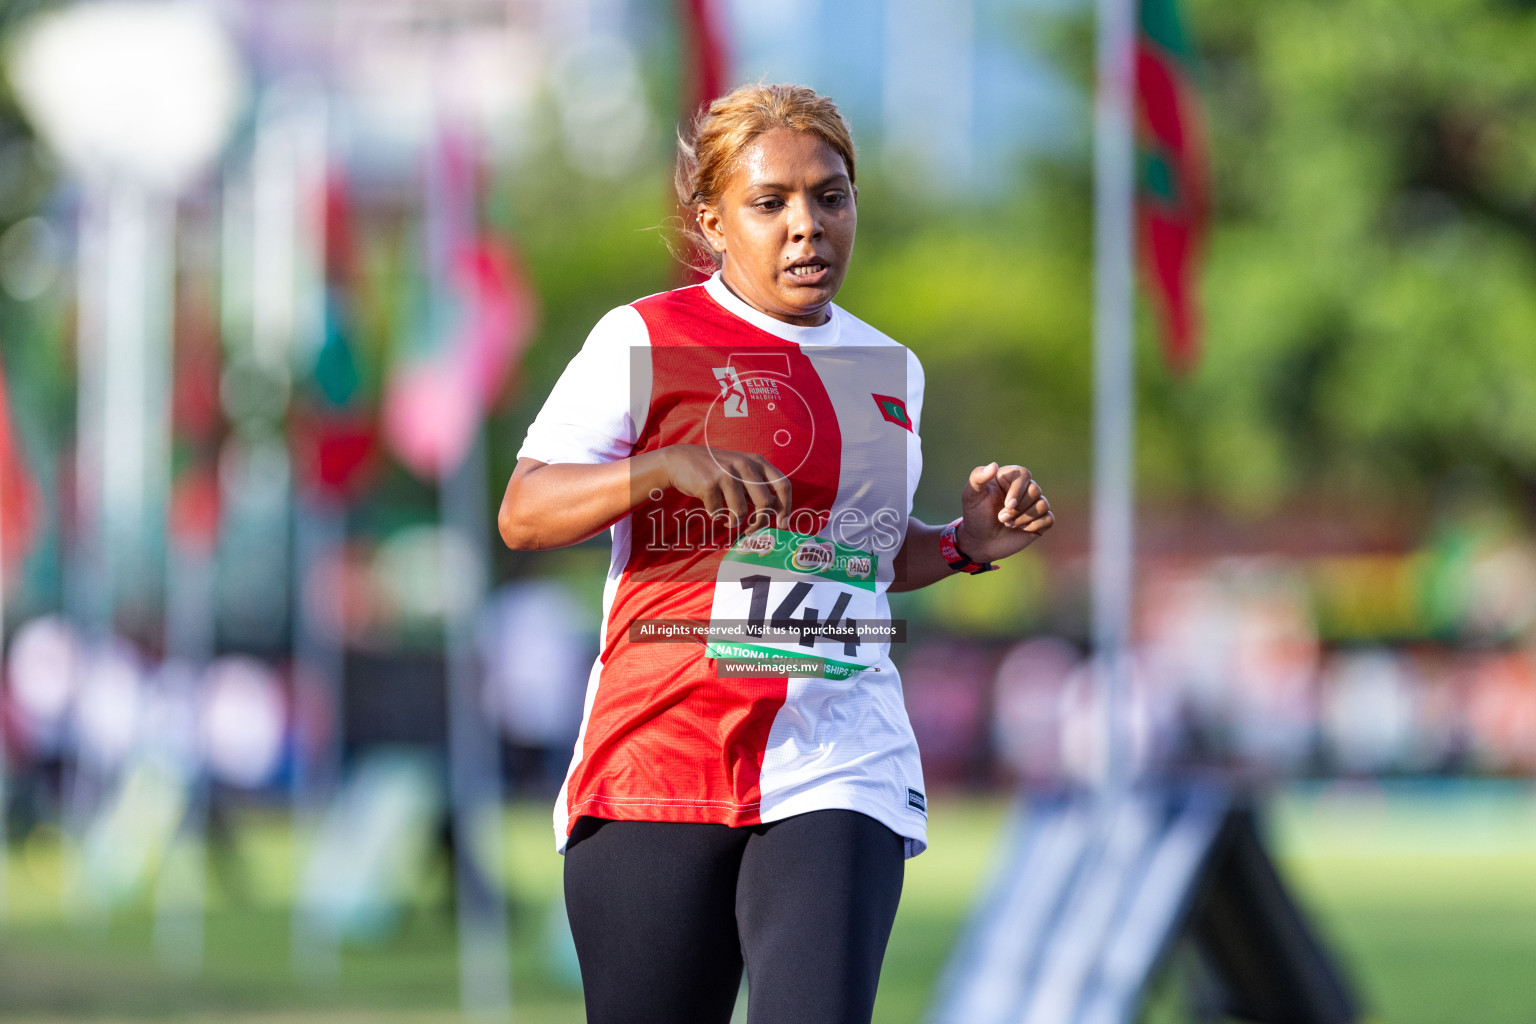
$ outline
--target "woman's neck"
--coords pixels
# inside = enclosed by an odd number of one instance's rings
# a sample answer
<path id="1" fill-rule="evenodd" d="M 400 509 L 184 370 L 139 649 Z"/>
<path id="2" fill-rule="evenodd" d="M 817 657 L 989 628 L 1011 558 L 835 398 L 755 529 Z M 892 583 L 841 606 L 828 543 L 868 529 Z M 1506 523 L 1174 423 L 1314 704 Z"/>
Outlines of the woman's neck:
<path id="1" fill-rule="evenodd" d="M 734 275 L 727 265 L 721 272 L 721 282 L 733 296 L 760 313 L 782 322 L 801 327 L 816 327 L 824 325 L 831 321 L 830 303 L 825 304 L 804 315 L 789 315 L 769 309 L 751 299 L 742 288 L 733 282 Z"/>

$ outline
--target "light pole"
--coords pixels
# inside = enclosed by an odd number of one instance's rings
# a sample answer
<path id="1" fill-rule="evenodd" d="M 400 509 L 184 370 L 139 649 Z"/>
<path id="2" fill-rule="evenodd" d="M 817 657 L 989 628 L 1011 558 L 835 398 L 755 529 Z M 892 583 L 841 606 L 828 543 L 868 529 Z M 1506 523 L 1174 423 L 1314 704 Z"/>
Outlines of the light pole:
<path id="1" fill-rule="evenodd" d="M 78 430 L 76 443 L 77 547 L 71 559 L 68 601 L 93 641 L 102 642 L 113 631 L 117 600 L 127 591 L 147 598 L 157 577 L 173 588 L 176 576 L 153 559 L 164 542 L 170 480 L 170 403 L 177 197 L 216 161 L 246 100 L 244 66 L 224 29 L 206 6 L 150 0 L 103 0 L 43 12 L 18 28 L 6 53 L 9 74 L 21 109 L 80 186 L 78 281 Z M 66 832 L 79 835 L 95 784 L 77 762 L 66 798 Z"/>

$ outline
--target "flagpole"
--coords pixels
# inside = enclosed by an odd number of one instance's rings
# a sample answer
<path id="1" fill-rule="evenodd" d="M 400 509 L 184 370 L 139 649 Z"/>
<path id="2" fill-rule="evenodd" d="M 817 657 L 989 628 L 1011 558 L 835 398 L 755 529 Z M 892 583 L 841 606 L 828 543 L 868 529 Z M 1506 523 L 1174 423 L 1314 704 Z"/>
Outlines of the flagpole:
<path id="1" fill-rule="evenodd" d="M 490 527 L 485 508 L 487 464 L 483 429 L 477 427 L 468 453 L 458 467 L 446 470 L 438 486 L 445 547 L 450 536 L 467 542 L 478 558 L 473 580 L 463 583 L 468 593 L 460 606 L 445 611 L 445 659 L 447 690 L 449 788 L 453 850 L 461 1005 L 465 1012 L 484 1020 L 508 1020 L 512 1010 L 508 932 L 503 884 L 502 810 L 498 740 L 484 719 L 478 695 L 481 676 L 475 644 L 475 617 L 484 603 L 487 569 L 484 548 Z"/>
<path id="2" fill-rule="evenodd" d="M 452 585 L 462 589 L 460 599 L 448 601 L 443 615 L 447 713 L 447 761 L 461 1006 L 465 1013 L 483 1021 L 510 1021 L 512 1010 L 508 928 L 503 882 L 501 763 L 498 738 L 488 726 L 478 698 L 481 676 L 476 648 L 475 621 L 485 599 L 489 576 L 487 464 L 482 412 L 478 407 L 466 451 L 448 456 L 438 467 L 439 514 L 445 567 L 451 540 L 456 539 L 475 555 L 471 576 Z M 444 331 L 451 322 L 454 262 L 474 233 L 477 213 L 469 135 L 448 113 L 438 92 L 425 181 L 425 217 L 430 328 Z M 473 391 L 482 382 L 469 376 L 465 400 L 480 401 Z"/>
<path id="3" fill-rule="evenodd" d="M 1097 0 L 1097 83 L 1094 114 L 1094 492 L 1092 523 L 1092 624 L 1098 704 L 1102 718 L 1101 793 L 1109 805 L 1127 792 L 1131 775 L 1125 708 L 1130 692 L 1128 644 L 1132 602 L 1134 546 L 1134 309 L 1133 305 L 1134 187 L 1134 37 L 1136 0 Z"/>
<path id="4" fill-rule="evenodd" d="M 315 492 L 295 473 L 290 474 L 292 490 L 292 643 L 294 670 L 294 757 L 290 796 L 298 856 L 290 948 L 295 969 L 311 980 L 334 982 L 340 975 L 340 936 L 321 922 L 306 880 L 327 808 L 340 790 L 343 778 L 345 648 L 317 575 L 345 549 L 347 523 L 345 503 L 338 497 Z M 274 176 L 268 184 L 282 218 L 281 235 L 274 238 L 273 297 L 287 303 L 286 317 L 274 334 L 283 351 L 272 354 L 289 380 L 297 380 L 321 347 L 325 325 L 324 281 L 325 221 L 318 208 L 331 158 L 332 110 L 327 93 L 311 86 L 298 95 L 288 122 L 269 124 L 275 156 L 266 171 Z"/>

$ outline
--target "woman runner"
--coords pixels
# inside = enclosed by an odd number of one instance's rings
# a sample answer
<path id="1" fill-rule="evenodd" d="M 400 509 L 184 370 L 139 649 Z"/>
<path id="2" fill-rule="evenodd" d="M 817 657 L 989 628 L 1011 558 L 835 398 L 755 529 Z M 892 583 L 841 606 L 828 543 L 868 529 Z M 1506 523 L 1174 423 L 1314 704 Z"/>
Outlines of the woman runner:
<path id="1" fill-rule="evenodd" d="M 559 548 L 611 528 L 614 549 L 604 594 L 601 652 L 590 674 L 580 738 L 553 817 L 590 1023 L 726 1024 L 746 967 L 750 1024 L 870 1022 L 881 963 L 899 899 L 905 860 L 926 847 L 926 794 L 894 664 L 887 591 L 921 588 L 953 574 L 983 572 L 1026 547 L 1053 524 L 1049 505 L 1024 467 L 990 463 L 971 472 L 954 523 L 932 526 L 909 517 L 921 467 L 922 366 L 908 349 L 832 304 L 849 266 L 857 226 L 854 145 L 835 104 L 804 87 L 748 84 L 713 102 L 678 143 L 677 192 L 716 271 L 705 283 L 644 298 L 604 315 L 561 377 L 529 430 L 500 508 L 499 531 L 514 550 Z"/>

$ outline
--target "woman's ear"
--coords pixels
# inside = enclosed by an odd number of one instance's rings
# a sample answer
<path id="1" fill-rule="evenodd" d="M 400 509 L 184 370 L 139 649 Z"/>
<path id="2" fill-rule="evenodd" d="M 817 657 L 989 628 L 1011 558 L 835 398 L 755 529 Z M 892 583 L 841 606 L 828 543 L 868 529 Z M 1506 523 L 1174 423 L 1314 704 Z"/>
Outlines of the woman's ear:
<path id="1" fill-rule="evenodd" d="M 700 204 L 696 209 L 696 222 L 700 231 L 711 248 L 717 253 L 724 253 L 726 249 L 725 236 L 720 216 L 714 208 L 706 204 Z"/>

